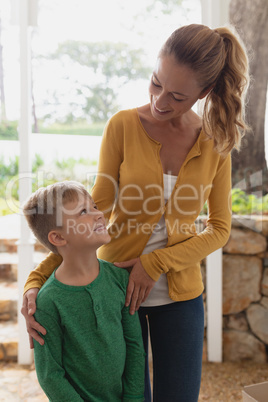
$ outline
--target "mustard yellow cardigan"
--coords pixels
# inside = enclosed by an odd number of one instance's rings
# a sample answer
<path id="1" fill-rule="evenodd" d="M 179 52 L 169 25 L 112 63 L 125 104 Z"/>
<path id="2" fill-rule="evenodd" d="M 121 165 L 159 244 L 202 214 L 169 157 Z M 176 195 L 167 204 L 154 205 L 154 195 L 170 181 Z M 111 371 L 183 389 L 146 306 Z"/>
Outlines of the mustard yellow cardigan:
<path id="1" fill-rule="evenodd" d="M 231 157 L 222 158 L 213 148 L 213 142 L 202 131 L 186 158 L 180 170 L 175 187 L 168 202 L 164 204 L 162 163 L 159 154 L 162 145 L 150 137 L 146 132 L 140 121 L 136 108 L 119 112 L 108 121 L 104 133 L 101 146 L 97 178 L 92 191 L 92 196 L 98 207 L 104 213 L 109 225 L 109 231 L 112 241 L 98 249 L 98 257 L 109 262 L 125 261 L 140 256 L 142 265 L 151 278 L 157 281 L 164 272 L 167 276 L 170 298 L 176 301 L 188 300 L 199 296 L 203 290 L 203 286 L 200 268 L 200 261 L 212 252 L 224 245 L 228 241 L 231 225 Z M 51 253 L 30 275 L 25 286 L 25 291 L 33 287 L 40 287 L 61 261 L 61 257 Z M 141 254 L 163 213 L 168 231 L 168 241 L 165 249 L 159 249 L 145 255 Z M 208 206 L 208 218 L 205 230 L 197 235 L 195 222 L 206 201 Z"/>

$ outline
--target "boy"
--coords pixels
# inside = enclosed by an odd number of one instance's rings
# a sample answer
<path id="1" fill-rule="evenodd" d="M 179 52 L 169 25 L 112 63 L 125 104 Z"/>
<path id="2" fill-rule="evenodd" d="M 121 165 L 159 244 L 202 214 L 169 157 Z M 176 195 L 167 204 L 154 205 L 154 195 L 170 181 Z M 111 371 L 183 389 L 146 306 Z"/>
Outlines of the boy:
<path id="1" fill-rule="evenodd" d="M 36 191 L 25 204 L 23 210 L 29 225 L 37 239 L 52 251 L 61 254 L 63 261 L 39 291 L 35 316 L 39 323 L 47 329 L 44 346 L 35 341 L 34 348 L 36 369 L 39 382 L 50 401 L 66 402 L 87 401 L 94 402 L 143 401 L 144 383 L 144 352 L 138 315 L 132 316 L 124 305 L 128 278 L 128 272 L 102 260 L 97 260 L 96 249 L 111 240 L 107 231 L 103 214 L 97 208 L 87 190 L 79 183 L 66 181 L 54 184 Z"/>

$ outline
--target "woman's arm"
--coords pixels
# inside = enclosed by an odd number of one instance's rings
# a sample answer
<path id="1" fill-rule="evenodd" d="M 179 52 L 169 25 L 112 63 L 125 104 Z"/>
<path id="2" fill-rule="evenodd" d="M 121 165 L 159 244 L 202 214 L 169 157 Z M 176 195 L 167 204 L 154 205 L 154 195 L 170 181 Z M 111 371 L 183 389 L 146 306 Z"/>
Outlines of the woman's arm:
<path id="1" fill-rule="evenodd" d="M 34 347 L 33 338 L 41 345 L 45 344 L 44 343 L 44 339 L 38 334 L 40 333 L 44 335 L 46 334 L 46 330 L 37 322 L 33 316 L 36 310 L 36 301 L 37 295 L 39 290 L 52 273 L 57 266 L 62 262 L 62 257 L 51 252 L 38 266 L 36 269 L 31 272 L 26 282 L 24 289 L 23 303 L 22 307 L 21 312 L 24 316 L 26 321 L 26 325 L 29 336 L 30 348 L 33 349 Z"/>
<path id="2" fill-rule="evenodd" d="M 120 166 L 123 160 L 122 145 L 123 142 L 122 137 L 123 134 L 120 127 L 116 129 L 111 121 L 108 121 L 104 130 L 99 156 L 98 171 L 95 183 L 92 189 L 91 194 L 94 201 L 98 207 L 103 213 L 108 223 L 112 211 L 118 190 L 119 174 Z"/>
<path id="3" fill-rule="evenodd" d="M 213 181 L 211 191 L 208 198 L 208 214 L 207 227 L 199 234 L 193 236 L 185 241 L 163 249 L 159 249 L 140 257 L 141 262 L 145 270 L 151 278 L 157 281 L 162 273 L 166 273 L 171 269 L 177 272 L 186 269 L 194 264 L 198 263 L 208 255 L 226 244 L 230 235 L 232 211 L 231 202 L 231 158 L 230 155 L 224 159 L 221 158 L 216 175 Z"/>
<path id="4" fill-rule="evenodd" d="M 28 290 L 32 288 L 36 288 L 40 289 L 42 286 L 50 276 L 55 269 L 56 268 L 60 265 L 62 261 L 62 257 L 59 255 L 50 252 L 46 258 L 32 271 L 31 272 L 27 279 L 26 283 L 24 287 L 24 293 L 28 291 Z"/>

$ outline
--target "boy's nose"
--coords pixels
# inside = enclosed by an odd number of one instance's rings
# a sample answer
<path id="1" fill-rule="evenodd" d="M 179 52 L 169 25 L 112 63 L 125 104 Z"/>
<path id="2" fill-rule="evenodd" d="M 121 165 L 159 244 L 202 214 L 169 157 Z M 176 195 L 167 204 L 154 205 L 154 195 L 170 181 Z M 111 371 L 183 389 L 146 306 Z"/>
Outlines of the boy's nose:
<path id="1" fill-rule="evenodd" d="M 98 210 L 97 209 L 95 217 L 97 221 L 98 220 L 103 218 L 103 212 Z"/>

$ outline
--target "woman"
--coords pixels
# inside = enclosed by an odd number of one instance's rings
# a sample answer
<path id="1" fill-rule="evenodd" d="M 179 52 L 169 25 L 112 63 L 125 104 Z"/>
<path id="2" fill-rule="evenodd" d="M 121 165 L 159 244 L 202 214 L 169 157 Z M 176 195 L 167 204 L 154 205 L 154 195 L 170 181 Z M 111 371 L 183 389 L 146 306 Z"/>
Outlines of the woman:
<path id="1" fill-rule="evenodd" d="M 203 286 L 200 270 L 200 261 L 213 251 L 223 246 L 228 240 L 231 223 L 230 193 L 231 189 L 231 149 L 239 147 L 241 135 L 246 127 L 243 117 L 243 101 L 248 82 L 248 67 L 246 53 L 236 36 L 227 28 L 210 29 L 202 25 L 190 25 L 177 29 L 161 48 L 149 87 L 150 103 L 136 109 L 121 111 L 111 118 L 105 129 L 100 154 L 98 173 L 92 195 L 99 209 L 103 211 L 109 223 L 111 242 L 99 249 L 99 258 L 110 261 L 123 268 L 131 268 L 126 302 L 132 315 L 138 308 L 143 333 L 145 349 L 148 350 L 148 326 L 150 331 L 153 359 L 153 397 L 156 402 L 194 402 L 198 400 L 201 377 L 204 319 L 202 294 Z M 35 309 L 35 298 L 38 290 L 60 261 L 57 256 L 50 254 L 37 270 L 31 273 L 25 288 L 24 305 L 21 312 L 26 316 L 28 332 L 37 340 L 42 341 L 36 331 L 45 332 L 31 316 Z M 208 205 L 208 217 L 206 229 L 197 235 L 194 224 L 206 200 Z M 206 99 L 202 118 L 192 111 L 192 106 L 200 99 Z M 145 400 L 150 401 L 150 381 L 147 369 Z"/>

